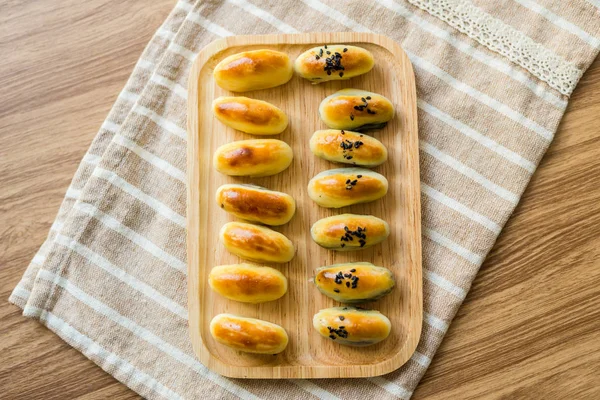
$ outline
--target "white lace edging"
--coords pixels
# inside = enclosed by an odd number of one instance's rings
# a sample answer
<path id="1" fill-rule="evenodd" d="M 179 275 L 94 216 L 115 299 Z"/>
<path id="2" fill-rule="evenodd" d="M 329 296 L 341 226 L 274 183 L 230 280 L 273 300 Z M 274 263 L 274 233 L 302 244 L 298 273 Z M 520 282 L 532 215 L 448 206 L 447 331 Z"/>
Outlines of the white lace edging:
<path id="1" fill-rule="evenodd" d="M 456 29 L 492 50 L 504 56 L 524 68 L 562 94 L 570 96 L 583 72 L 574 65 L 530 38 L 523 33 L 488 14 L 466 0 L 407 0 L 412 4 L 426 11 L 432 15 L 444 21 Z"/>

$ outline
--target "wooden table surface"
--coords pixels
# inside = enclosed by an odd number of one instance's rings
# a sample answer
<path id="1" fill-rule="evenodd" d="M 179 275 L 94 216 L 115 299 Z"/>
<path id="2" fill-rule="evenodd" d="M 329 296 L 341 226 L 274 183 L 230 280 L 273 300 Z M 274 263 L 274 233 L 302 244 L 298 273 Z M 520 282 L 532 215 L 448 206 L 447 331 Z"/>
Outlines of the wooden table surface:
<path id="1" fill-rule="evenodd" d="M 175 0 L 146 1 L 8 0 L 0 4 L 0 398 L 90 399 L 126 399 L 138 396 L 36 322 L 22 317 L 19 309 L 6 300 L 46 235 L 76 167 L 133 68 L 144 47 L 174 5 Z M 415 393 L 413 399 L 488 398 L 600 399 L 600 60 L 596 61 L 580 82 L 555 139 L 519 205 L 484 265 L 429 369 Z"/>

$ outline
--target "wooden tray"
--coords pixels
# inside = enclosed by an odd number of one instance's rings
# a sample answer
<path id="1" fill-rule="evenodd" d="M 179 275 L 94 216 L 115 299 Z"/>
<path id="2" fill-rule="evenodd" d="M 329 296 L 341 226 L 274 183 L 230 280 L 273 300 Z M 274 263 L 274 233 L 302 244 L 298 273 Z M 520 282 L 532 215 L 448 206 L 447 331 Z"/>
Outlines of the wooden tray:
<path id="1" fill-rule="evenodd" d="M 203 364 L 221 375 L 242 378 L 325 378 L 378 376 L 397 369 L 411 357 L 419 340 L 422 321 L 422 290 L 419 157 L 415 82 L 411 63 L 402 49 L 390 38 L 368 33 L 308 33 L 229 37 L 212 42 L 199 53 L 190 73 L 188 107 L 188 203 L 187 207 L 188 295 L 190 333 L 194 350 Z M 353 79 L 314 85 L 296 75 L 285 85 L 270 89 L 240 94 L 270 102 L 282 109 L 289 117 L 289 127 L 280 135 L 275 136 L 291 145 L 295 158 L 289 169 L 275 176 L 262 178 L 235 178 L 222 175 L 212 168 L 212 156 L 217 146 L 237 140 L 257 138 L 229 128 L 213 117 L 210 104 L 215 97 L 232 94 L 217 86 L 212 75 L 214 66 L 225 57 L 243 51 L 267 48 L 285 52 L 293 59 L 309 48 L 324 44 L 355 44 L 372 51 L 377 64 L 371 72 Z M 239 258 L 227 252 L 217 238 L 222 225 L 235 219 L 219 208 L 214 199 L 216 190 L 220 185 L 234 182 L 255 184 L 290 194 L 297 200 L 297 213 L 290 223 L 276 229 L 291 238 L 298 250 L 291 263 L 276 266 L 289 280 L 289 292 L 279 300 L 258 305 L 244 304 L 225 299 L 208 287 L 208 274 L 213 266 L 242 262 Z M 337 210 L 318 207 L 307 195 L 307 184 L 313 176 L 324 170 L 341 166 L 315 157 L 309 150 L 309 139 L 315 130 L 327 128 L 318 117 L 318 107 L 322 99 L 335 91 L 350 87 L 377 92 L 389 98 L 396 107 L 396 116 L 385 129 L 371 133 L 388 147 L 389 161 L 375 169 L 389 179 L 389 192 L 382 200 Z M 398 284 L 391 294 L 365 307 L 379 310 L 391 320 L 393 329 L 387 340 L 373 346 L 358 348 L 342 346 L 318 335 L 312 326 L 312 316 L 321 309 L 340 305 L 321 294 L 309 280 L 317 267 L 347 261 L 366 261 L 392 269 Z M 375 215 L 389 222 L 392 235 L 382 244 L 357 252 L 336 252 L 323 249 L 310 240 L 310 227 L 317 219 L 346 212 Z M 209 333 L 209 322 L 216 315 L 224 312 L 263 319 L 284 326 L 290 338 L 288 348 L 279 355 L 255 355 L 232 350 L 214 341 Z"/>

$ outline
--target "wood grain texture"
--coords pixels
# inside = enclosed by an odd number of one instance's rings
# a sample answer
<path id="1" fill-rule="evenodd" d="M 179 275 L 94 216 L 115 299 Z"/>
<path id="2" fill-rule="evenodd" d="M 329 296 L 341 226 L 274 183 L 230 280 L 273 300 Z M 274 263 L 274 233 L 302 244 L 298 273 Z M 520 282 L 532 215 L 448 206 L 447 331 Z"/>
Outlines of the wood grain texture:
<path id="1" fill-rule="evenodd" d="M 203 364 L 222 375 L 249 378 L 313 378 L 378 376 L 397 369 L 409 359 L 417 346 L 422 324 L 422 289 L 420 213 L 420 188 L 416 91 L 412 65 L 403 50 L 388 37 L 372 34 L 347 32 L 343 33 L 313 33 L 290 35 L 235 36 L 212 42 L 200 52 L 190 73 L 188 89 L 188 302 L 192 343 Z M 214 67 L 225 57 L 247 50 L 270 49 L 285 52 L 292 60 L 308 49 L 324 43 L 341 43 L 358 45 L 372 52 L 377 65 L 367 74 L 344 81 L 334 81 L 315 85 L 296 75 L 286 84 L 275 88 L 243 93 L 247 97 L 268 101 L 288 114 L 289 126 L 285 131 L 274 137 L 288 143 L 293 149 L 294 159 L 290 167 L 277 175 L 261 178 L 235 178 L 218 173 L 212 166 L 212 156 L 219 146 L 238 140 L 257 138 L 225 126 L 213 116 L 211 104 L 216 97 L 233 95 L 216 85 L 213 76 Z M 223 298 L 208 288 L 208 274 L 213 266 L 240 263 L 240 259 L 226 251 L 218 239 L 218 232 L 224 224 L 235 219 L 222 210 L 214 199 L 218 186 L 227 183 L 254 184 L 289 194 L 296 200 L 297 211 L 290 223 L 274 228 L 290 239 L 296 247 L 296 255 L 291 262 L 273 266 L 282 272 L 289 280 L 288 293 L 279 300 L 257 305 L 236 302 Z M 389 180 L 389 190 L 385 197 L 377 201 L 336 209 L 321 208 L 308 197 L 307 188 L 309 180 L 320 172 L 341 166 L 316 157 L 310 151 L 309 140 L 314 131 L 327 128 L 319 117 L 318 106 L 325 97 L 343 88 L 356 88 L 378 93 L 390 99 L 396 110 L 395 117 L 385 128 L 371 133 L 388 148 L 388 161 L 375 169 Z M 380 311 L 392 321 L 392 332 L 386 340 L 375 345 L 359 348 L 339 345 L 318 335 L 312 326 L 312 316 L 322 309 L 341 305 L 318 292 L 309 280 L 320 266 L 359 261 L 369 262 L 389 268 L 396 278 L 396 289 L 382 299 L 364 306 Z M 209 327 L 212 317 L 223 312 L 273 322 L 285 328 L 290 339 L 285 351 L 276 356 L 243 354 L 217 343 L 210 335 Z M 374 215 L 390 223 L 390 237 L 382 243 L 364 250 L 349 252 L 335 252 L 320 247 L 310 239 L 310 227 L 319 219 L 344 213 Z"/>
<path id="2" fill-rule="evenodd" d="M 78 163 L 126 81 L 144 46 L 175 4 L 175 0 L 138 1 L 90 0 L 39 0 L 35 2 L 12 0 L 0 4 L 0 156 L 0 367 L 0 389 L 4 399 L 131 399 L 139 397 L 41 325 L 23 317 L 17 308 L 7 303 L 7 298 L 46 235 Z M 600 184 L 600 58 L 586 73 L 574 93 L 557 135 L 518 207 L 483 267 L 413 399 L 480 398 L 553 399 L 600 399 Z"/>

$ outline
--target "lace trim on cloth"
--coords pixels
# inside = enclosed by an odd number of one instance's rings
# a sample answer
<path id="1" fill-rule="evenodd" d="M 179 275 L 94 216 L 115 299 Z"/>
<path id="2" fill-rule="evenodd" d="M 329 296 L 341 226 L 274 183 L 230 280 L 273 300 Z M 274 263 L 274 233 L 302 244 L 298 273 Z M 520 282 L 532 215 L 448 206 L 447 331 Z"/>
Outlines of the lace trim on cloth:
<path id="1" fill-rule="evenodd" d="M 495 52 L 500 54 L 524 68 L 559 92 L 567 96 L 571 94 L 583 72 L 574 65 L 543 46 L 516 29 L 493 17 L 466 0 L 406 0 L 412 4 L 426 11 Z"/>

